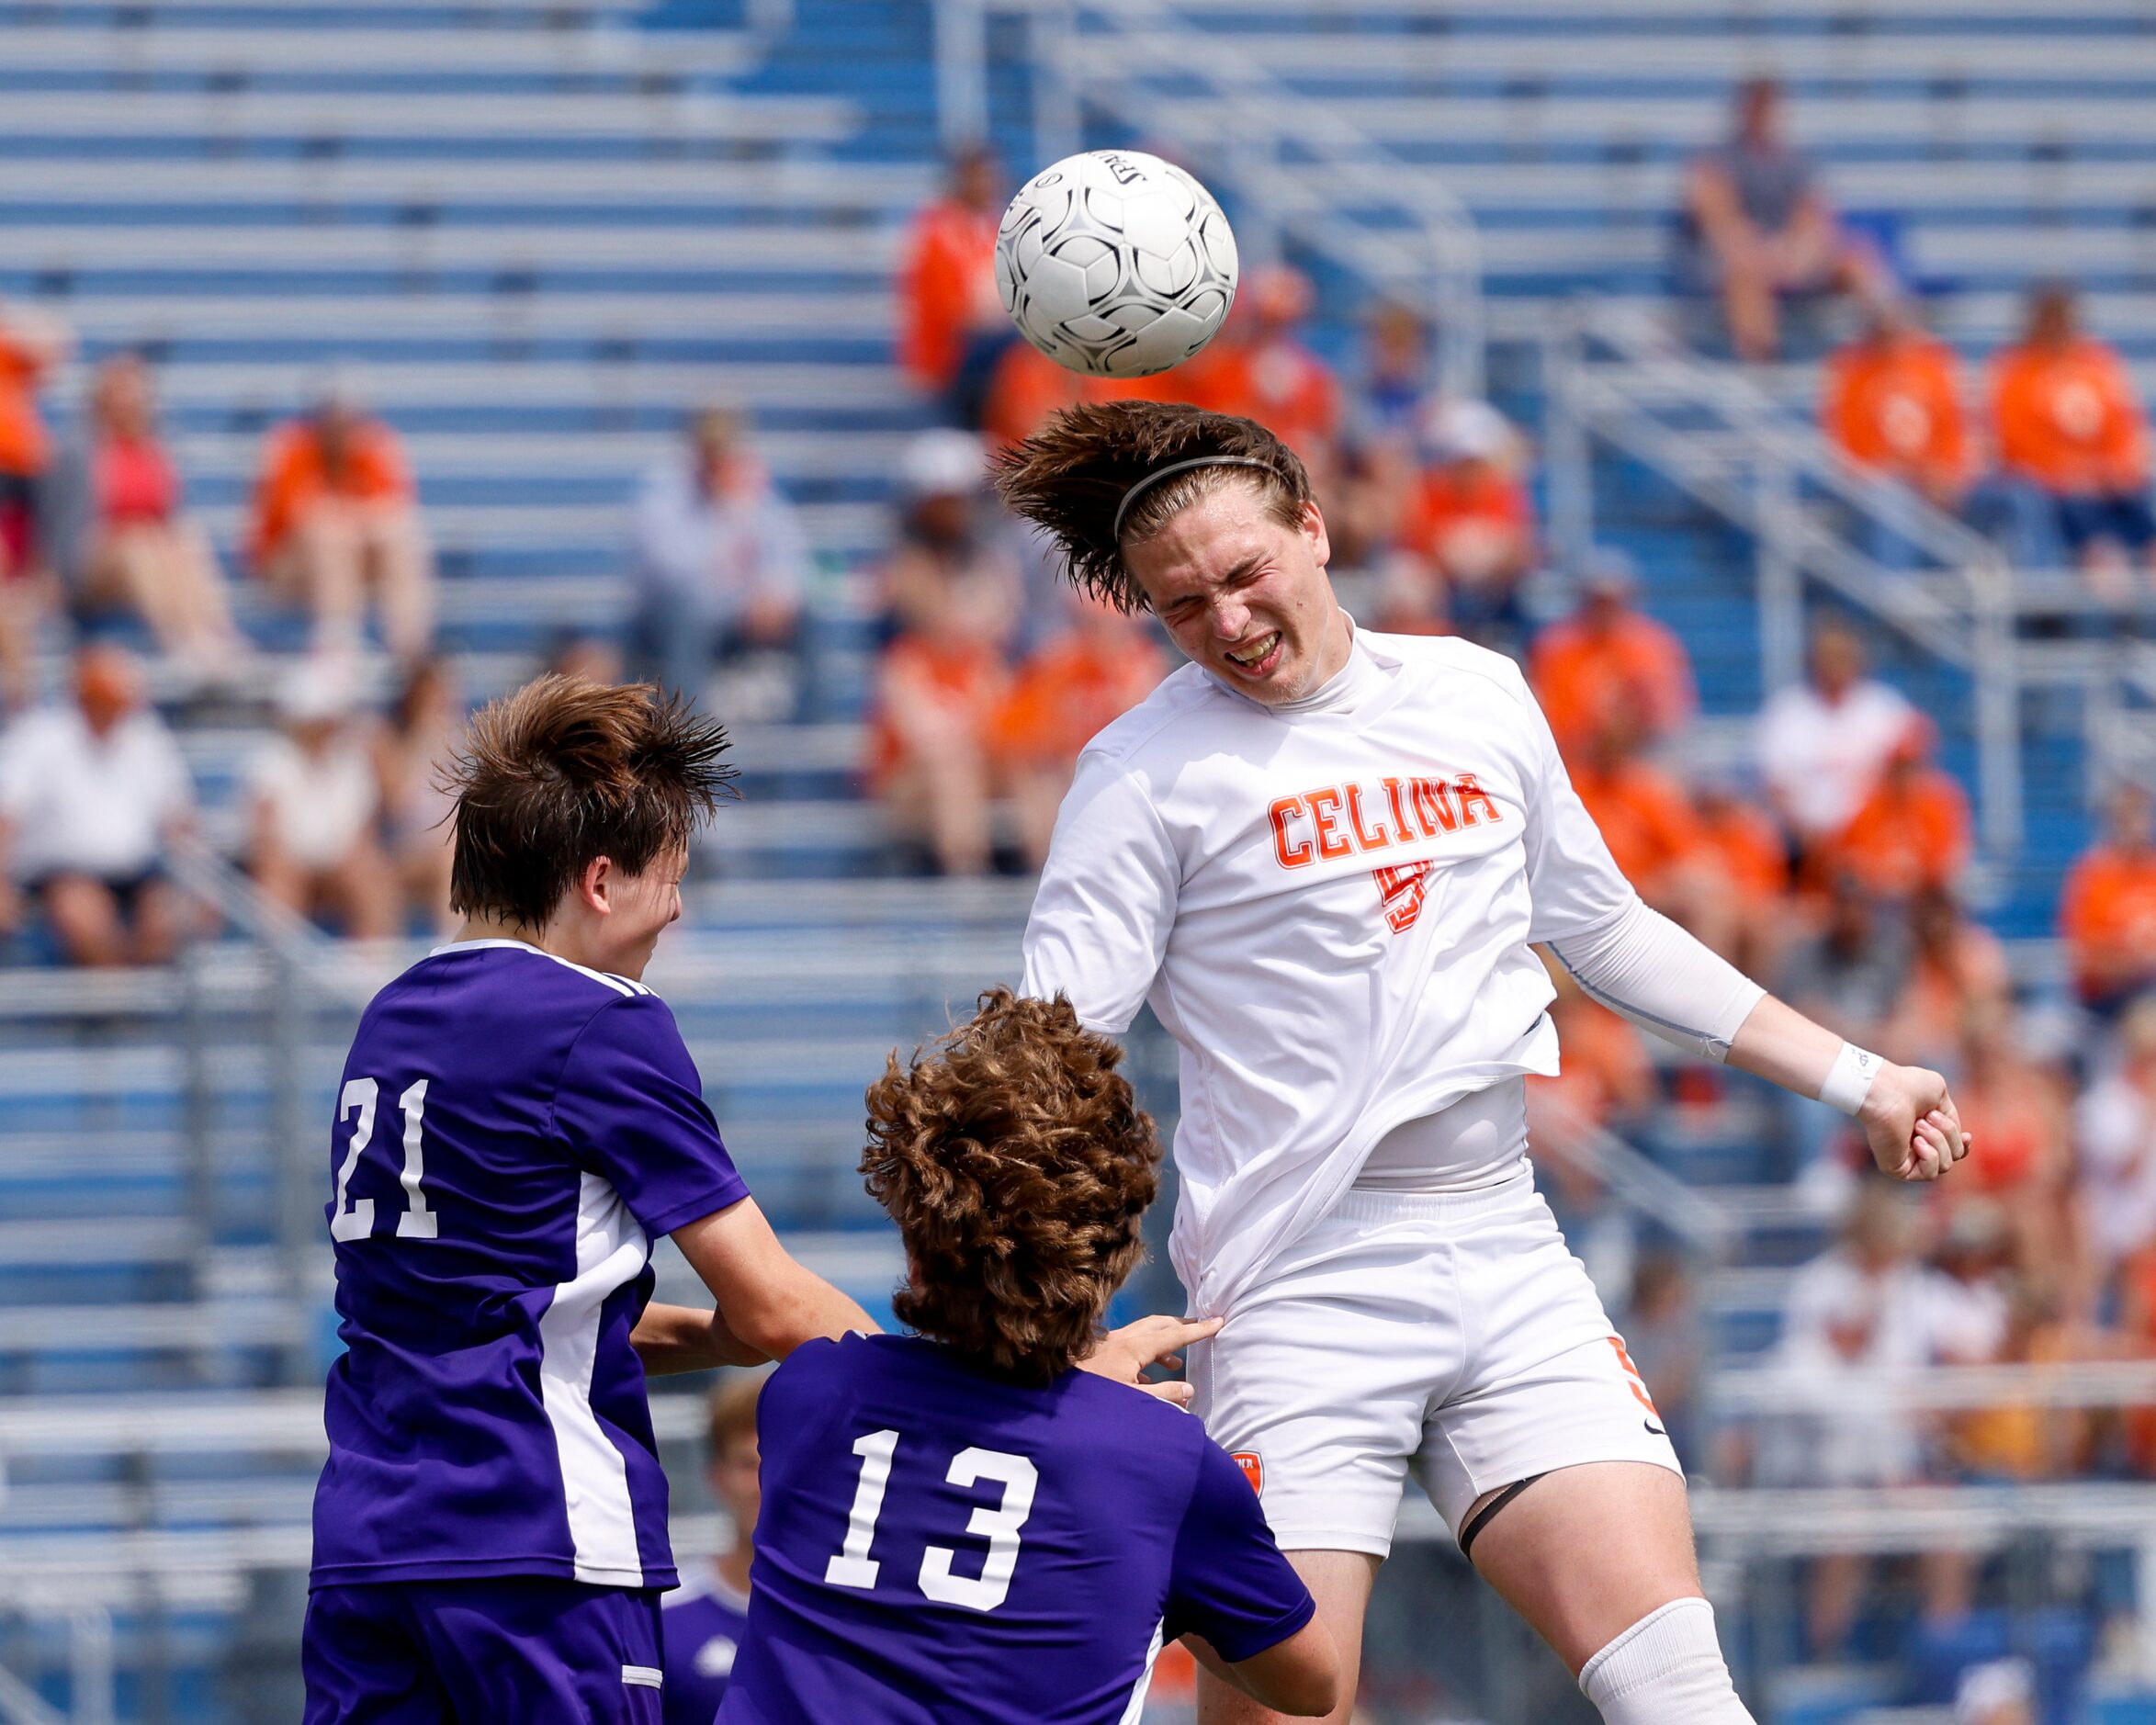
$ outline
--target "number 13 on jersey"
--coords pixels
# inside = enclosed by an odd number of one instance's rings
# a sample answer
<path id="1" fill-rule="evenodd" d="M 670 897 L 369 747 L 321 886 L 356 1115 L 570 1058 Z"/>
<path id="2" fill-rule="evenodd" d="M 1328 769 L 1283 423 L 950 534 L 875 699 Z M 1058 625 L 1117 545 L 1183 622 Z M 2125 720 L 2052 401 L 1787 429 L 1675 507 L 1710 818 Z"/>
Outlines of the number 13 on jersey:
<path id="1" fill-rule="evenodd" d="M 344 1243 L 373 1235 L 376 1205 L 373 1198 L 347 1199 L 347 1189 L 355 1171 L 374 1133 L 379 1086 L 372 1077 L 347 1080 L 341 1094 L 337 1119 L 339 1122 L 356 1113 L 356 1124 L 336 1177 L 331 1231 L 333 1239 Z M 403 1163 L 401 1179 L 408 1203 L 394 1230 L 397 1238 L 437 1238 L 437 1218 L 428 1206 L 422 1186 L 424 1170 L 423 1138 L 424 1105 L 429 1081 L 423 1078 L 407 1087 L 396 1104 L 403 1121 L 402 1143 Z"/>
<path id="2" fill-rule="evenodd" d="M 1032 1512 L 1038 1477 L 1033 1462 L 1022 1456 L 975 1447 L 961 1450 L 950 1463 L 946 1482 L 965 1488 L 986 1479 L 1002 1483 L 1003 1496 L 998 1505 L 976 1505 L 965 1531 L 989 1543 L 979 1576 L 966 1576 L 954 1572 L 955 1550 L 933 1544 L 925 1547 L 918 1578 L 920 1592 L 931 1600 L 985 1612 L 996 1609 L 1007 1597 L 1021 1548 L 1021 1532 Z M 882 1564 L 870 1556 L 900 1434 L 891 1428 L 866 1434 L 851 1447 L 864 1460 L 841 1550 L 829 1560 L 825 1573 L 826 1584 L 866 1590 L 875 1586 Z"/>

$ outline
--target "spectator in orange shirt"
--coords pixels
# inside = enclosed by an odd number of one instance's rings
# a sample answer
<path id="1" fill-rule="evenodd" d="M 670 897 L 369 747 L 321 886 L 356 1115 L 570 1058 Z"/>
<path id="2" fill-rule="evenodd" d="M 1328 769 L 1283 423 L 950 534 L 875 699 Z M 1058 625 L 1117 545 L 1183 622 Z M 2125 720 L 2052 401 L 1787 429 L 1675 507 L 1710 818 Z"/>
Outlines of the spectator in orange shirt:
<path id="1" fill-rule="evenodd" d="M 907 451 L 900 467 L 905 500 L 897 544 L 882 575 L 891 639 L 877 671 L 873 703 L 869 777 L 897 838 L 924 846 L 939 873 L 972 876 L 988 871 L 993 851 L 992 797 L 998 784 L 993 745 L 1010 684 L 1006 650 L 1018 616 L 1021 572 L 1008 543 L 995 530 L 983 488 L 983 451 L 977 439 L 954 430 L 925 433 Z"/>
<path id="2" fill-rule="evenodd" d="M 1968 800 L 1958 783 L 1930 761 L 1936 731 L 1929 719 L 1917 715 L 1893 748 L 1870 795 L 1829 849 L 1829 866 L 1847 871 L 1868 895 L 1883 903 L 1903 903 L 1920 892 L 1950 888 L 1967 864 L 1972 845 Z"/>
<path id="3" fill-rule="evenodd" d="M 2101 572 L 2119 569 L 2127 554 L 2156 558 L 2156 522 L 2150 506 L 2150 466 L 2147 422 L 2127 369 L 2114 348 L 2079 331 L 2072 289 L 2054 283 L 2033 293 L 2023 340 L 1995 357 L 1992 380 L 1992 435 L 2005 475 L 2033 488 L 2046 504 L 2069 553 L 2081 567 Z"/>
<path id="4" fill-rule="evenodd" d="M 434 598 L 431 552 L 420 520 L 413 484 L 398 439 L 387 425 L 365 413 L 347 385 L 331 384 L 310 415 L 278 427 L 268 441 L 255 494 L 251 556 L 255 573 L 279 593 L 308 606 L 323 646 L 347 648 L 359 637 L 368 589 L 378 598 L 385 644 L 407 663 L 423 655 L 432 634 Z"/>
<path id="5" fill-rule="evenodd" d="M 2105 807 L 2102 838 L 2073 864 L 2064 885 L 2060 916 L 2060 932 L 2070 945 L 2077 990 L 2085 1005 L 2108 1016 L 2156 983 L 2156 806 L 2147 790 L 2135 784 L 2120 784 L 2111 794 Z"/>
<path id="6" fill-rule="evenodd" d="M 898 356 L 903 367 L 923 391 L 943 400 L 954 423 L 972 430 L 982 427 L 984 400 L 995 364 L 1003 348 L 1017 337 L 1002 308 L 994 276 L 994 247 L 1001 213 L 1001 173 L 996 154 L 984 144 L 972 144 L 952 156 L 946 195 L 921 209 L 913 220 L 900 269 Z"/>
<path id="7" fill-rule="evenodd" d="M 1336 445 L 1340 428 L 1340 390 L 1330 366 L 1299 340 L 1297 333 L 1311 314 L 1315 299 L 1309 280 L 1299 271 L 1286 265 L 1270 265 L 1252 272 L 1244 281 L 1227 323 L 1208 347 L 1180 368 L 1180 397 L 1219 412 L 1255 419 L 1275 432 L 1303 459 L 1320 495 L 1329 495 L 1337 469 Z"/>
<path id="8" fill-rule="evenodd" d="M 73 352 L 73 333 L 56 318 L 23 306 L 0 303 L 0 687 L 11 705 L 25 703 L 32 693 L 29 660 L 39 622 L 51 597 L 43 565 L 44 484 L 51 460 L 51 441 L 36 400 L 39 388 Z"/>
<path id="9" fill-rule="evenodd" d="M 1100 600 L 1066 589 L 1059 598 L 1069 626 L 1039 647 L 1022 667 L 997 724 L 997 750 L 1016 804 L 1021 843 L 1031 868 L 1044 866 L 1055 818 L 1080 752 L 1095 735 L 1149 693 L 1168 670 L 1166 658 L 1138 616 L 1123 614 Z"/>
<path id="10" fill-rule="evenodd" d="M 1959 508 L 1972 479 L 1972 456 L 1962 403 L 1958 364 L 1951 349 L 1925 332 L 1910 308 L 1895 302 L 1871 316 L 1863 333 L 1831 355 L 1825 370 L 1821 410 L 1822 427 L 1848 458 L 1859 467 L 1909 485 L 1937 507 L 1952 513 Z"/>
<path id="11" fill-rule="evenodd" d="M 1579 604 L 1570 615 L 1537 635 L 1529 660 L 1530 679 L 1563 751 L 1569 757 L 1582 747 L 1598 715 L 1620 694 L 1629 697 L 1641 719 L 1646 742 L 1659 741 L 1682 728 L 1697 710 L 1697 699 L 1688 655 L 1672 630 L 1632 606 L 1638 581 L 1631 561 L 1620 552 L 1600 549 L 1592 556 L 1581 581 Z"/>
<path id="12" fill-rule="evenodd" d="M 1918 892 L 1906 914 L 1913 949 L 1908 974 L 1882 1041 L 1890 1058 L 1942 1070 L 1950 1069 L 1969 1011 L 2011 1006 L 2012 980 L 2004 947 L 1992 933 L 1966 916 L 1949 890 L 1935 888 Z"/>
<path id="13" fill-rule="evenodd" d="M 62 558 L 81 605 L 92 610 L 124 608 L 143 619 L 162 651 L 173 655 L 196 677 L 207 680 L 231 673 L 247 647 L 232 623 L 216 556 L 205 529 L 183 511 L 181 481 L 169 452 L 157 433 L 154 393 L 148 367 L 137 355 L 122 354 L 107 360 L 98 369 L 89 401 L 87 435 L 61 466 L 67 476 Z"/>
<path id="14" fill-rule="evenodd" d="M 1088 377 L 1063 367 L 1022 339 L 1005 344 L 993 367 L 983 409 L 981 431 L 990 448 L 1001 449 L 1033 434 L 1053 412 L 1082 402 L 1126 400 L 1178 400 L 1184 393 L 1180 368 L 1146 377 L 1123 378 Z"/>
<path id="15" fill-rule="evenodd" d="M 1720 951 L 1748 975 L 1773 974 L 1785 941 L 1789 876 L 1788 851 L 1778 828 L 1764 811 L 1743 797 L 1728 777 L 1709 773 L 1693 785 L 1693 810 L 1701 843 L 1702 871 L 1718 882 L 1730 899 L 1727 942 Z"/>
<path id="16" fill-rule="evenodd" d="M 1406 506 L 1398 544 L 1405 560 L 1396 575 L 1387 614 L 1412 627 L 1417 614 L 1448 620 L 1459 632 L 1482 640 L 1519 627 L 1517 585 L 1531 566 L 1536 544 L 1531 505 L 1520 478 L 1521 441 L 1503 414 L 1484 401 L 1438 402 L 1424 426 L 1423 451 L 1427 466 Z"/>

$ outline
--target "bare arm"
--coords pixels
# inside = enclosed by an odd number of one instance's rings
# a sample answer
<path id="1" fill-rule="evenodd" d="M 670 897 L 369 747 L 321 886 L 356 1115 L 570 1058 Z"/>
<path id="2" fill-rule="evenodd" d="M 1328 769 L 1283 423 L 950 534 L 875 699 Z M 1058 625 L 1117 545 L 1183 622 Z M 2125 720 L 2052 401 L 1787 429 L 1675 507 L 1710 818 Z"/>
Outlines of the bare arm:
<path id="1" fill-rule="evenodd" d="M 1933 1180 L 1968 1153 L 1969 1135 L 1963 1132 L 1945 1079 L 1936 1072 L 1883 1062 L 1856 1117 L 1880 1170 L 1903 1180 Z M 1771 996 L 1762 997 L 1744 1020 L 1730 1048 L 1729 1064 L 1805 1097 L 1819 1097 L 1843 1047 L 1843 1038 Z"/>
<path id="2" fill-rule="evenodd" d="M 708 1310 L 654 1302 L 647 1306 L 629 1337 L 649 1376 L 669 1375 L 728 1366 L 751 1366 L 763 1363 L 768 1357 L 742 1342 L 716 1308 Z"/>
<path id="3" fill-rule="evenodd" d="M 1322 1717 L 1331 1713 L 1338 1700 L 1342 1675 L 1336 1644 L 1319 1618 L 1314 1617 L 1304 1628 L 1283 1640 L 1244 1661 L 1229 1663 L 1195 1633 L 1182 1638 L 1195 1657 L 1209 1672 L 1266 1708 L 1293 1717 Z"/>
<path id="4" fill-rule="evenodd" d="M 856 1302 L 794 1259 L 779 1241 L 753 1199 L 746 1199 L 673 1231 L 672 1237 L 716 1300 L 725 1331 L 754 1359 L 783 1359 L 803 1342 L 819 1336 L 835 1338 L 853 1331 L 875 1333 L 880 1328 Z M 729 1363 L 745 1363 L 737 1352 Z"/>

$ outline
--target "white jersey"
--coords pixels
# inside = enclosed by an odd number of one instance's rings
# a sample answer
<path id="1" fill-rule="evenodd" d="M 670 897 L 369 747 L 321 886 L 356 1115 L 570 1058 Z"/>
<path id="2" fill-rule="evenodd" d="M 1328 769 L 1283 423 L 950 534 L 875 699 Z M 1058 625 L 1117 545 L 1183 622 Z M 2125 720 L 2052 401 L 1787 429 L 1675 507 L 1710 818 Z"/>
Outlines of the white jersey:
<path id="1" fill-rule="evenodd" d="M 1281 1250 L 1332 1208 L 1384 1133 L 1505 1079 L 1558 1069 L 1550 979 L 1530 944 L 1601 930 L 1638 903 L 1569 782 L 1545 720 L 1512 660 L 1459 639 L 1358 634 L 1347 666 L 1316 694 L 1283 708 L 1258 705 L 1187 664 L 1088 747 L 1062 809 L 1025 939 L 1025 990 L 1040 998 L 1066 993 L 1088 1026 L 1119 1033 L 1147 1000 L 1180 1047 L 1181 1121 L 1174 1149 L 1182 1186 L 1171 1256 L 1201 1313 L 1224 1314 Z M 1494 1182 L 1518 1167 L 1517 1142 L 1499 1166 L 1438 1169 L 1438 1178 L 1464 1188 Z"/>

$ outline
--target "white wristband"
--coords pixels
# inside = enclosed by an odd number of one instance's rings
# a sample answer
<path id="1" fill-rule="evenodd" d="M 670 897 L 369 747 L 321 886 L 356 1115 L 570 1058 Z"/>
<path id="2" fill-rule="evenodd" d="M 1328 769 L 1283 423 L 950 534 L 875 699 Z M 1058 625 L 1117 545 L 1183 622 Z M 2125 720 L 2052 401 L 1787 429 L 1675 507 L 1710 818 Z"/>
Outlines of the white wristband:
<path id="1" fill-rule="evenodd" d="M 1881 1057 L 1845 1041 L 1820 1090 L 1818 1099 L 1846 1115 L 1855 1116 L 1863 1105 L 1874 1080 L 1885 1063 Z"/>

